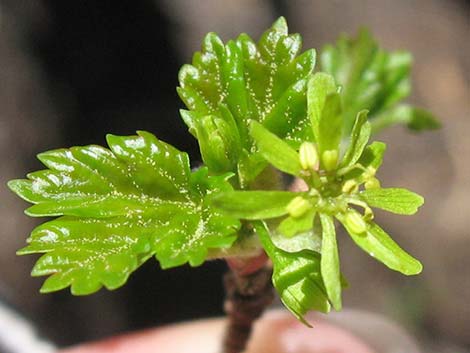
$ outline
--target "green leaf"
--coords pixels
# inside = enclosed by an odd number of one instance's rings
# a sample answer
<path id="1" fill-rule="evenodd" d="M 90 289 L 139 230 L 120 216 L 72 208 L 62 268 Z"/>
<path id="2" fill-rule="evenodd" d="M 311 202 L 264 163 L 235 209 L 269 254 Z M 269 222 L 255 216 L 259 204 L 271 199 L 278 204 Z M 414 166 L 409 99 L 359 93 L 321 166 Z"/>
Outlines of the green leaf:
<path id="1" fill-rule="evenodd" d="M 354 242 L 368 254 L 384 264 L 391 269 L 406 275 L 414 275 L 418 274 L 422 271 L 422 267 L 421 263 L 399 247 L 399 245 L 394 242 L 387 233 L 376 224 L 372 222 L 365 233 L 357 234 L 348 228 L 342 217 L 338 217 L 348 231 Z"/>
<path id="2" fill-rule="evenodd" d="M 418 108 L 414 107 L 411 107 L 411 111 L 409 115 L 409 118 L 406 123 L 408 128 L 413 131 L 419 132 L 425 130 L 432 130 L 440 128 L 441 124 L 437 118 L 430 112 L 423 109 Z"/>
<path id="3" fill-rule="evenodd" d="M 426 130 L 432 130 L 440 128 L 441 124 L 433 114 L 425 110 L 404 104 L 403 103 L 381 113 L 372 122 L 372 131 L 375 133 L 395 124 L 405 124 L 410 130 L 418 132 Z"/>
<path id="4" fill-rule="evenodd" d="M 306 129 L 306 107 L 307 101 L 306 96 L 307 84 L 308 80 L 306 78 L 301 80 L 289 87 L 276 103 L 272 110 L 268 113 L 263 121 L 263 125 L 267 128 L 280 136 L 284 136 L 289 140 L 300 140 L 297 135 L 307 134 Z M 314 54 L 314 50 L 309 52 Z"/>
<path id="5" fill-rule="evenodd" d="M 261 155 L 271 164 L 278 169 L 289 174 L 296 176 L 300 174 L 301 167 L 298 153 L 284 141 L 269 131 L 260 124 L 252 120 L 250 132 L 255 141 Z"/>
<path id="6" fill-rule="evenodd" d="M 336 240 L 336 235 L 333 217 L 320 213 L 320 217 L 322 228 L 321 266 L 321 272 L 322 276 L 328 296 L 333 306 L 337 310 L 341 310 L 342 305 L 341 300 L 341 279 L 338 250 Z"/>
<path id="7" fill-rule="evenodd" d="M 326 97 L 324 106 L 319 123 L 319 134 L 316 138 L 320 153 L 322 154 L 326 151 L 334 151 L 339 150 L 339 145 L 341 141 L 343 122 L 341 112 L 341 98 L 339 94 L 333 93 Z"/>
<path id="8" fill-rule="evenodd" d="M 205 116 L 195 122 L 195 127 L 203 161 L 211 170 L 217 173 L 223 173 L 229 170 L 235 170 L 238 161 L 241 148 L 240 137 L 232 116 L 224 119 L 212 116 Z M 229 113 L 229 111 L 223 111 Z"/>
<path id="9" fill-rule="evenodd" d="M 302 233 L 309 231 L 313 228 L 313 223 L 315 215 L 315 210 L 310 208 L 305 214 L 300 217 L 295 218 L 291 216 L 287 217 L 281 222 L 277 228 L 278 232 L 287 237 L 291 238 L 296 235 Z"/>
<path id="10" fill-rule="evenodd" d="M 361 156 L 368 141 L 370 136 L 371 130 L 370 124 L 367 120 L 367 111 L 363 110 L 357 114 L 356 120 L 351 134 L 351 139 L 343 159 L 340 166 L 342 167 L 346 167 L 354 165 Z"/>
<path id="11" fill-rule="evenodd" d="M 298 252 L 304 250 L 309 250 L 321 253 L 321 235 L 313 229 L 311 227 L 310 230 L 298 233 L 290 237 L 287 236 L 279 232 L 278 229 L 271 233 L 271 239 L 277 248 L 290 253 Z"/>
<path id="12" fill-rule="evenodd" d="M 315 50 L 310 50 L 300 55 L 302 41 L 298 34 L 288 35 L 286 20 L 281 17 L 273 26 L 262 35 L 260 40 L 257 44 L 246 34 L 240 35 L 236 40 L 232 40 L 224 44 L 216 34 L 210 32 L 204 40 L 201 51 L 194 54 L 191 65 L 184 65 L 180 71 L 178 93 L 190 112 L 182 112 L 183 119 L 187 124 L 191 132 L 195 134 L 195 127 L 204 116 L 210 115 L 226 120 L 229 115 L 223 113 L 222 109 L 227 109 L 233 117 L 240 140 L 241 149 L 245 152 L 237 156 L 244 159 L 244 166 L 251 164 L 252 152 L 252 142 L 248 135 L 249 121 L 253 120 L 263 124 L 269 130 L 280 137 L 296 141 L 308 134 L 306 103 L 307 80 L 313 70 L 315 63 Z M 223 172 L 238 172 L 246 169 L 225 164 L 222 157 L 217 158 L 221 160 L 215 164 L 224 166 Z M 257 176 L 249 173 L 240 177 L 247 183 Z M 236 155 L 228 148 L 227 155 Z M 223 135 L 221 140 L 228 140 Z"/>
<path id="13" fill-rule="evenodd" d="M 318 142 L 321 137 L 322 133 L 320 129 L 320 122 L 322 119 L 322 113 L 324 109 L 327 97 L 337 91 L 337 88 L 333 76 L 320 72 L 313 75 L 313 76 L 308 83 L 308 89 L 307 93 L 308 99 L 308 115 L 311 122 L 314 138 Z"/>
<path id="14" fill-rule="evenodd" d="M 84 295 L 92 293 L 100 289 L 102 285 L 111 290 L 122 286 L 127 280 L 130 274 L 152 255 L 151 242 L 152 230 L 147 228 L 143 225 L 133 225 L 123 217 L 108 219 L 102 219 L 67 217 L 61 217 L 37 227 L 28 239 L 29 245 L 18 252 L 20 254 L 45 253 L 37 262 L 32 271 L 32 276 L 41 276 L 52 275 L 45 282 L 40 291 L 44 293 L 59 290 L 71 285 L 71 292 L 76 295 Z"/>
<path id="15" fill-rule="evenodd" d="M 307 312 L 311 310 L 326 312 L 330 311 L 330 306 L 320 271 L 320 254 L 313 251 L 305 250 L 293 253 L 286 252 L 274 246 L 270 238 L 269 231 L 266 226 L 257 222 L 255 225 L 256 232 L 266 252 L 272 261 L 273 265 L 273 283 L 283 303 L 299 320 L 308 326 L 310 326 L 304 317 Z"/>
<path id="16" fill-rule="evenodd" d="M 363 153 L 358 162 L 360 164 L 366 168 L 368 167 L 372 168 L 376 170 L 380 167 L 383 161 L 383 157 L 386 149 L 386 143 L 375 141 L 365 148 Z"/>
<path id="17" fill-rule="evenodd" d="M 244 189 L 248 188 L 254 179 L 263 174 L 263 171 L 266 171 L 268 164 L 266 160 L 262 157 L 260 153 L 250 153 L 245 150 L 242 150 L 237 168 L 239 183 L 241 188 Z"/>
<path id="18" fill-rule="evenodd" d="M 360 196 L 369 206 L 378 208 L 398 214 L 407 215 L 411 215 L 416 213 L 419 207 L 423 205 L 424 199 L 419 195 L 406 189 L 398 188 L 379 188 L 375 189 L 370 189 L 360 192 Z"/>
<path id="19" fill-rule="evenodd" d="M 387 111 L 393 112 L 396 106 L 410 94 L 410 72 L 412 61 L 411 54 L 404 52 L 390 52 L 380 49 L 376 41 L 366 29 L 361 29 L 355 38 L 344 36 L 340 37 L 336 44 L 326 46 L 321 53 L 321 70 L 332 75 L 338 84 L 342 86 L 342 94 L 344 107 L 345 133 L 349 133 L 353 125 L 356 113 L 366 108 L 369 112 L 369 119 L 374 122 L 372 128 L 373 134 L 385 126 L 397 123 L 406 123 L 409 128 L 420 131 L 425 129 L 437 127 L 437 121 L 430 115 L 421 114 L 422 119 L 417 117 L 413 125 L 399 118 L 392 118 Z"/>
<path id="20" fill-rule="evenodd" d="M 282 216 L 287 214 L 287 205 L 297 196 L 302 194 L 299 193 L 284 191 L 232 191 L 230 192 L 224 192 L 213 196 L 211 200 L 213 205 L 229 215 L 236 218 L 252 220 L 273 218 Z"/>
<path id="21" fill-rule="evenodd" d="M 29 240 L 29 245 L 18 253 L 44 253 L 33 271 L 33 275 L 53 275 L 44 285 L 43 291 L 57 290 L 71 285 L 73 294 L 87 294 L 98 290 L 103 284 L 111 290 L 123 284 L 127 277 L 144 261 L 155 254 L 163 268 L 181 265 L 187 262 L 194 266 L 200 265 L 205 259 L 209 249 L 229 247 L 235 240 L 239 223 L 237 219 L 222 214 L 211 206 L 208 199 L 214 193 L 233 190 L 225 176 L 209 177 L 206 168 L 191 173 L 187 156 L 173 147 L 157 139 L 150 133 L 138 132 L 138 136 L 108 136 L 109 149 L 97 146 L 75 147 L 47 152 L 38 156 L 49 169 L 29 174 L 27 180 L 13 180 L 8 185 L 17 194 L 33 204 L 26 212 L 33 216 L 66 216 L 46 223 L 34 230 Z"/>

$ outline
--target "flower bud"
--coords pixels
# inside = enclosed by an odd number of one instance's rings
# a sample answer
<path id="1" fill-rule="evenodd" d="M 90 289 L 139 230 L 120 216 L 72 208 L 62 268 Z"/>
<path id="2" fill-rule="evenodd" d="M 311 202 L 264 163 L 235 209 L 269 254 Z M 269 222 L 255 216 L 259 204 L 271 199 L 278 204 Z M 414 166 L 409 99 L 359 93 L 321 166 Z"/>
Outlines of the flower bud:
<path id="1" fill-rule="evenodd" d="M 368 166 L 363 174 L 364 176 L 364 178 L 368 179 L 375 176 L 377 171 L 377 169 L 371 166 Z"/>
<path id="2" fill-rule="evenodd" d="M 311 208 L 311 205 L 307 200 L 300 196 L 298 196 L 293 199 L 290 202 L 287 206 L 287 211 L 292 217 L 297 218 L 301 217 L 307 211 Z"/>
<path id="3" fill-rule="evenodd" d="M 345 219 L 345 226 L 352 232 L 356 234 L 360 234 L 364 233 L 367 229 L 367 225 L 359 213 L 358 213 L 354 211 L 347 213 Z"/>
<path id="4" fill-rule="evenodd" d="M 342 187 L 342 192 L 345 193 L 350 193 L 357 192 L 358 190 L 358 185 L 356 181 L 351 179 L 345 182 Z"/>
<path id="5" fill-rule="evenodd" d="M 304 170 L 318 170 L 319 166 L 319 158 L 317 150 L 314 144 L 310 142 L 303 142 L 300 147 L 299 154 L 299 158 L 301 166 Z"/>
<path id="6" fill-rule="evenodd" d="M 381 187 L 380 181 L 376 178 L 375 177 L 371 177 L 366 181 L 364 185 L 365 189 L 377 189 Z"/>
<path id="7" fill-rule="evenodd" d="M 328 171 L 331 171 L 335 169 L 337 165 L 339 155 L 338 154 L 338 150 L 327 150 L 323 152 L 322 156 L 322 160 L 324 168 Z"/>

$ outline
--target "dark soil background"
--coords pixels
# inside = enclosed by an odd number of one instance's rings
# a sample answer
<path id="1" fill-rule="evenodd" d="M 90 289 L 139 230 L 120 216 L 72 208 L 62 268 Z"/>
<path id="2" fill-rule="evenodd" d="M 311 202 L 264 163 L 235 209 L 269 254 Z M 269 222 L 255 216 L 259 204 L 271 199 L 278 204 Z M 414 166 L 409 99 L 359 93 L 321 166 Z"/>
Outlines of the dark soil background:
<path id="1" fill-rule="evenodd" d="M 182 104 L 176 95 L 177 71 L 182 64 L 188 62 L 206 32 L 215 31 L 228 39 L 244 31 L 256 38 L 280 15 L 286 15 L 291 31 L 304 35 L 304 46 L 320 48 L 343 32 L 354 33 L 361 24 L 370 27 L 385 48 L 410 50 L 415 56 L 413 101 L 433 111 L 443 119 L 443 130 L 415 137 L 401 128 L 394 128 L 378 137 L 391 143 L 383 172 L 388 185 L 404 185 L 425 195 L 428 204 L 416 218 L 387 217 L 384 222 L 397 240 L 424 262 L 425 272 L 419 278 L 405 278 L 389 272 L 354 249 L 346 238 L 342 243 L 343 267 L 353 286 L 345 293 L 346 305 L 380 312 L 395 319 L 419 336 L 430 352 L 463 352 L 470 344 L 470 283 L 468 250 L 470 243 L 468 228 L 469 167 L 470 95 L 469 73 L 470 65 L 470 4 L 464 0 L 399 0 L 309 1 L 305 0 L 239 1 L 196 0 L 76 1 L 51 0 L 25 1 L 3 0 L 0 4 L 0 156 L 2 162 L 1 183 L 41 167 L 34 155 L 40 151 L 66 146 L 104 143 L 105 133 L 132 134 L 137 130 L 147 130 L 190 154 L 193 161 L 200 159 L 197 146 L 177 113 Z M 149 261 L 133 275 L 126 286 L 114 292 L 103 291 L 88 297 L 73 297 L 67 291 L 41 296 L 38 291 L 42 279 L 31 279 L 29 274 L 34 258 L 13 256 L 35 223 L 21 214 L 25 205 L 2 186 L 0 208 L 2 235 L 0 250 L 0 296 L 37 323 L 44 335 L 59 345 L 68 345 L 126 331 L 194 318 L 221 315 L 223 294 L 221 279 L 226 267 L 222 262 L 212 262 L 196 269 L 185 267 L 162 272 L 154 259 Z"/>

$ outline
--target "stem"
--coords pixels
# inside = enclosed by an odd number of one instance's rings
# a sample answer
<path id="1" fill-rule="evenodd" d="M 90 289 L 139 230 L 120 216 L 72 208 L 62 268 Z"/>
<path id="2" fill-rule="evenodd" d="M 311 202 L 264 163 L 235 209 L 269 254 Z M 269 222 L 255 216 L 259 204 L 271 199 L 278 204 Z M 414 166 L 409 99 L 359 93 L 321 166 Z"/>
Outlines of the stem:
<path id="1" fill-rule="evenodd" d="M 224 308 L 227 315 L 227 326 L 226 326 L 222 352 L 225 353 L 240 353 L 244 351 L 251 336 L 254 321 L 261 316 L 265 309 L 270 305 L 274 298 L 274 290 L 271 284 L 272 269 L 265 265 L 254 272 L 247 274 L 242 274 L 233 267 L 230 270 L 224 277 L 224 284 L 226 292 L 226 298 Z"/>

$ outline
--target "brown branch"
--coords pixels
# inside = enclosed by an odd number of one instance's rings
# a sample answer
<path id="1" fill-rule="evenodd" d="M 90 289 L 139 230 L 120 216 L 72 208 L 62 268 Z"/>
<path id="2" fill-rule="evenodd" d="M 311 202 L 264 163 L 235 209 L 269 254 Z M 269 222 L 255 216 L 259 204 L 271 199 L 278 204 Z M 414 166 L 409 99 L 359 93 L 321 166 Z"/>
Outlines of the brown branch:
<path id="1" fill-rule="evenodd" d="M 224 283 L 226 291 L 226 298 L 224 308 L 227 315 L 227 325 L 223 345 L 223 353 L 240 353 L 244 351 L 246 347 L 251 334 L 254 321 L 261 316 L 265 309 L 270 305 L 274 298 L 274 290 L 271 282 L 272 270 L 266 266 L 253 273 L 245 275 L 241 275 L 234 270 L 230 270 L 224 277 Z"/>

